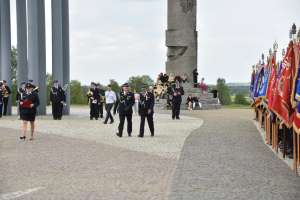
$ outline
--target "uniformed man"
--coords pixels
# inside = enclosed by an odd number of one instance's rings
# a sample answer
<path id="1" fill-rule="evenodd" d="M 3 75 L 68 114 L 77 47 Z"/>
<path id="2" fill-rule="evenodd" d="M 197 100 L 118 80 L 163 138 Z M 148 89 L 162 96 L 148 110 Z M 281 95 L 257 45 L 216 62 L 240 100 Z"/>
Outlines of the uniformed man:
<path id="1" fill-rule="evenodd" d="M 8 85 L 7 86 L 7 81 L 5 80 L 3 80 L 3 91 L 4 89 L 3 94 L 3 115 L 6 116 L 7 114 L 7 109 L 8 105 L 9 97 L 11 93 L 11 91 Z"/>
<path id="2" fill-rule="evenodd" d="M 53 87 L 51 88 L 50 95 L 50 99 L 52 106 L 52 111 L 53 119 L 56 120 L 61 120 L 62 118 L 63 112 L 63 108 L 65 104 L 66 100 L 66 97 L 65 92 L 61 86 L 60 86 L 58 81 L 56 79 L 53 83 Z"/>
<path id="3" fill-rule="evenodd" d="M 2 118 L 2 114 L 3 112 L 2 113 L 3 109 L 3 98 L 4 90 L 4 86 L 2 81 L 0 81 L 0 118 Z"/>
<path id="4" fill-rule="evenodd" d="M 90 107 L 90 120 L 93 120 L 95 118 L 97 121 L 99 117 L 99 110 L 98 112 L 99 107 L 100 97 L 99 92 L 96 87 L 96 85 L 93 81 L 91 84 L 91 86 L 87 94 L 88 99 Z"/>
<path id="5" fill-rule="evenodd" d="M 118 133 L 116 134 L 118 137 L 122 137 L 125 118 L 127 119 L 127 132 L 129 137 L 131 137 L 132 129 L 132 116 L 133 112 L 132 108 L 135 102 L 134 95 L 133 93 L 129 91 L 129 87 L 128 83 L 126 83 L 122 85 L 122 92 L 120 93 L 120 97 L 119 102 L 118 109 L 120 121 L 118 128 Z"/>
<path id="6" fill-rule="evenodd" d="M 32 92 L 40 93 L 39 92 L 39 87 L 35 85 L 33 80 L 28 80 L 28 84 L 29 82 L 31 84 L 33 88 Z"/>
<path id="7" fill-rule="evenodd" d="M 145 119 L 147 119 L 148 124 L 152 138 L 154 135 L 154 125 L 153 118 L 154 110 L 155 98 L 153 93 L 149 90 L 148 86 L 145 85 L 143 88 L 143 92 L 140 94 L 139 109 L 139 114 L 141 119 L 140 124 L 140 131 L 138 137 L 144 137 L 144 133 Z"/>
<path id="8" fill-rule="evenodd" d="M 17 91 L 16 98 L 16 102 L 18 106 L 19 112 L 20 114 L 21 109 L 20 102 L 22 98 L 22 95 L 25 91 L 26 82 L 21 82 L 20 86 Z"/>
<path id="9" fill-rule="evenodd" d="M 99 114 L 98 114 L 100 118 L 103 118 L 103 109 L 105 101 L 105 92 L 101 87 L 100 83 L 98 83 L 97 82 L 96 87 L 98 91 L 100 96 L 100 100 L 98 104 L 98 106 L 99 108 L 98 107 Z"/>
<path id="10" fill-rule="evenodd" d="M 174 84 L 170 87 L 169 91 L 172 96 L 172 119 L 174 120 L 175 118 L 179 120 L 180 118 L 180 108 L 182 101 L 182 95 L 184 95 L 184 91 L 182 85 L 181 87 L 180 83 L 178 79 L 176 79 Z"/>

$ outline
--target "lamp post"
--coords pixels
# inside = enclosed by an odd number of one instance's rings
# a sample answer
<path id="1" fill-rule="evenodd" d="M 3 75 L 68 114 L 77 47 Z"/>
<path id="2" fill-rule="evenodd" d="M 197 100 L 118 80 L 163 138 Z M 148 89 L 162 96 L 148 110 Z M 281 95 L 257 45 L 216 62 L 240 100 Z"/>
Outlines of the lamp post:
<path id="1" fill-rule="evenodd" d="M 261 59 L 262 60 L 261 64 L 264 65 L 264 62 L 265 56 L 262 52 Z"/>
<path id="2" fill-rule="evenodd" d="M 292 38 L 291 38 L 295 43 L 296 41 L 297 28 L 295 24 L 295 22 L 292 26 L 291 33 Z"/>

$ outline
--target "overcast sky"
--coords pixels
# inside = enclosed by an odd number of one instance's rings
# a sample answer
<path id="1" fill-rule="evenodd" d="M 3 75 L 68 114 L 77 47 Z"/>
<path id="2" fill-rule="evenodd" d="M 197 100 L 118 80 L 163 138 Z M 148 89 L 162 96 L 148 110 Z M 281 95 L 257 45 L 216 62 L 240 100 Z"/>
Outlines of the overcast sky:
<path id="1" fill-rule="evenodd" d="M 129 76 L 148 74 L 154 79 L 159 72 L 165 71 L 166 52 L 165 41 L 165 32 L 167 25 L 167 0 L 69 0 L 70 10 L 71 79 L 77 79 L 87 84 L 92 80 L 99 81 L 104 84 L 108 83 L 108 80 L 113 78 L 121 83 L 127 80 Z M 249 82 L 251 65 L 257 62 L 262 52 L 267 53 L 274 41 L 278 41 L 280 50 L 288 45 L 288 31 L 294 21 L 300 27 L 300 0 L 198 0 L 198 32 L 199 37 L 198 68 L 200 77 L 204 77 L 208 83 L 215 83 L 218 77 L 223 77 L 229 82 Z M 47 71 L 51 73 L 51 0 L 46 0 Z M 16 31 L 15 0 L 11 0 L 12 22 L 12 44 L 16 46 Z"/>

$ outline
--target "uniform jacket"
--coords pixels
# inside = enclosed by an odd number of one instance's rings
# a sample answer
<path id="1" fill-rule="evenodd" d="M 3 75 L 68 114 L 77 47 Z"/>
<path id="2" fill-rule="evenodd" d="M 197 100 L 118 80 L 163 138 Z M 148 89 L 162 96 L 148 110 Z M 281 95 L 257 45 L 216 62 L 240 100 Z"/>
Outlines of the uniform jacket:
<path id="1" fill-rule="evenodd" d="M 148 112 L 149 108 L 152 112 L 150 113 L 153 114 L 154 110 L 155 98 L 153 94 L 154 93 L 148 92 L 145 94 L 140 93 L 142 94 L 140 94 L 139 109 L 139 114 L 145 116 L 143 115 L 147 115 L 149 114 Z"/>
<path id="2" fill-rule="evenodd" d="M 53 104 L 57 103 L 61 103 L 62 101 L 65 102 L 66 100 L 66 96 L 64 91 L 61 87 L 55 88 L 57 87 L 52 87 L 51 91 L 50 92 L 50 100 Z"/>
<path id="3" fill-rule="evenodd" d="M 36 114 L 37 108 L 38 107 L 40 103 L 39 98 L 37 92 L 33 92 L 29 94 L 28 95 L 25 91 L 22 95 L 22 97 L 21 102 L 30 101 L 34 106 L 31 108 L 22 108 L 21 110 L 21 114 Z"/>
<path id="4" fill-rule="evenodd" d="M 172 96 L 172 102 L 176 103 L 176 102 L 178 103 L 182 101 L 182 95 L 184 95 L 184 92 L 183 87 L 179 86 L 181 87 L 177 88 L 174 86 L 173 86 L 169 88 L 169 92 Z"/>
<path id="5" fill-rule="evenodd" d="M 126 96 L 123 91 L 122 93 L 121 91 L 120 96 L 119 102 L 118 109 L 119 114 L 132 114 L 133 111 L 132 108 L 135 103 L 135 101 L 134 94 L 132 92 L 128 92 Z"/>
<path id="6" fill-rule="evenodd" d="M 91 88 L 88 93 L 88 96 L 87 94 L 90 103 L 93 104 L 98 104 L 100 101 L 100 97 L 99 90 L 97 89 L 93 89 Z"/>

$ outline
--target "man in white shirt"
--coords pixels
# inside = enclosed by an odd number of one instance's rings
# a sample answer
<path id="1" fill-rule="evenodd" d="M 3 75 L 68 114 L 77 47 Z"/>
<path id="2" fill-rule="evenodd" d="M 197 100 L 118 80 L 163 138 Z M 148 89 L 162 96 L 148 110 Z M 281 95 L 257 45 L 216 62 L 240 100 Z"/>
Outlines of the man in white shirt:
<path id="1" fill-rule="evenodd" d="M 104 123 L 105 124 L 107 124 L 109 118 L 110 119 L 110 123 L 111 125 L 114 121 L 113 117 L 111 113 L 111 108 L 112 110 L 113 106 L 116 101 L 117 100 L 116 95 L 114 91 L 112 91 L 111 86 L 112 85 L 108 85 L 108 89 L 105 93 L 105 98 L 106 106 L 105 104 L 106 113 L 106 117 Z"/>

